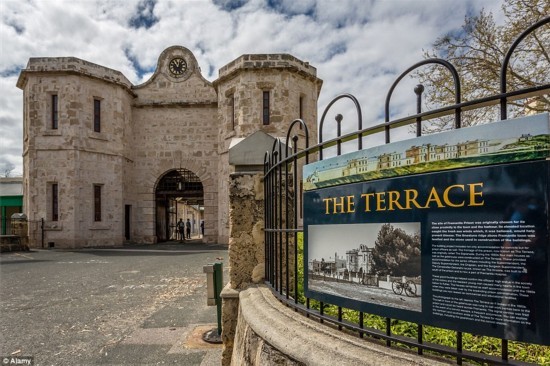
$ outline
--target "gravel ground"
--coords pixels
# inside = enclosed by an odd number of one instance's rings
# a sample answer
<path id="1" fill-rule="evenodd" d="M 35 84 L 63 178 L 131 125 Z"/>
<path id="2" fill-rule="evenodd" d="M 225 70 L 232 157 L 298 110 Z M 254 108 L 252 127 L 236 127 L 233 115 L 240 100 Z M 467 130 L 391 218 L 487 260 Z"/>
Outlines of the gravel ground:
<path id="1" fill-rule="evenodd" d="M 0 256 L 0 357 L 13 356 L 34 356 L 34 365 L 130 365 L 167 364 L 192 365 L 219 364 L 219 360 L 211 354 L 220 352 L 220 347 L 207 344 L 187 346 L 195 328 L 216 326 L 216 307 L 206 307 L 206 277 L 202 270 L 204 264 L 227 260 L 226 247 L 200 244 L 175 244 L 117 249 L 68 251 L 64 250 L 35 250 L 30 252 L 4 253 Z"/>

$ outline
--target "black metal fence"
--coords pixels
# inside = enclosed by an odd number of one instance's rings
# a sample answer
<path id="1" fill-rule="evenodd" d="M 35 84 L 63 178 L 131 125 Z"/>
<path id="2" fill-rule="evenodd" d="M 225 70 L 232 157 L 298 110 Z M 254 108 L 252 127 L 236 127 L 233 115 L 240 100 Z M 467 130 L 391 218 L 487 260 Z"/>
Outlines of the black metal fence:
<path id="1" fill-rule="evenodd" d="M 322 115 L 319 126 L 319 144 L 310 147 L 308 127 L 300 118 L 290 124 L 284 146 L 276 139 L 271 152 L 266 152 L 264 160 L 265 220 L 265 277 L 274 294 L 284 303 L 301 313 L 344 331 L 351 332 L 362 338 L 367 336 L 381 340 L 389 347 L 395 344 L 416 350 L 419 355 L 426 351 L 455 359 L 457 364 L 462 364 L 463 359 L 489 364 L 526 364 L 520 360 L 509 360 L 508 340 L 502 338 L 500 348 L 500 357 L 463 350 L 463 332 L 455 332 L 456 348 L 425 342 L 423 338 L 423 324 L 417 324 L 416 338 L 392 334 L 391 326 L 396 319 L 385 318 L 385 329 L 365 328 L 366 314 L 360 311 L 357 315 L 358 322 L 354 323 L 343 319 L 347 310 L 337 306 L 333 316 L 326 313 L 327 304 L 319 303 L 315 305 L 318 310 L 312 308 L 312 300 L 305 297 L 303 289 L 303 271 L 307 271 L 307 265 L 300 263 L 300 251 L 299 244 L 303 230 L 299 216 L 301 209 L 301 189 L 300 184 L 301 168 L 312 160 L 322 160 L 324 150 L 330 147 L 336 147 L 336 154 L 340 156 L 342 143 L 353 141 L 357 141 L 357 150 L 362 150 L 363 138 L 379 133 L 385 133 L 385 144 L 390 142 L 392 128 L 416 124 L 416 135 L 421 136 L 422 122 L 443 116 L 454 116 L 454 128 L 462 128 L 462 111 L 490 106 L 500 105 L 500 120 L 508 119 L 507 110 L 509 101 L 528 98 L 532 96 L 550 93 L 550 84 L 511 91 L 506 90 L 508 69 L 511 56 L 518 45 L 524 38 L 538 28 L 550 23 L 550 18 L 545 18 L 529 28 L 519 36 L 509 49 L 502 63 L 500 73 L 500 93 L 489 97 L 466 102 L 462 102 L 459 76 L 454 66 L 445 60 L 437 59 L 427 59 L 412 66 L 399 76 L 387 94 L 385 108 L 385 123 L 363 129 L 361 109 L 357 99 L 349 94 L 340 95 L 331 101 Z M 397 84 L 407 75 L 418 68 L 429 64 L 437 64 L 446 68 L 452 75 L 455 85 L 455 104 L 426 112 L 421 112 L 421 95 L 424 88 L 420 85 L 414 89 L 417 96 L 417 114 L 412 116 L 391 121 L 389 117 L 389 107 L 392 94 Z M 355 104 L 357 118 L 357 131 L 342 135 L 341 130 L 342 115 L 336 115 L 337 129 L 337 137 L 323 142 L 323 131 L 325 119 L 332 106 L 341 99 L 349 99 Z M 304 136 L 300 142 L 298 135 Z"/>

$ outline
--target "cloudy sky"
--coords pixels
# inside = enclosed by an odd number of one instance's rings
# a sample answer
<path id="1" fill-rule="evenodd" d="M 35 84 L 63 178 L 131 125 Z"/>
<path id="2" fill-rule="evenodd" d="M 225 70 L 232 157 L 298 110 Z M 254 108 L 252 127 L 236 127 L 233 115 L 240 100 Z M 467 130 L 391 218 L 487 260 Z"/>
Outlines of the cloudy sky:
<path id="1" fill-rule="evenodd" d="M 31 57 L 54 57 L 73 56 L 120 71 L 134 84 L 141 84 L 152 75 L 160 53 L 171 45 L 183 45 L 195 54 L 205 78 L 211 81 L 215 80 L 221 67 L 243 54 L 256 53 L 288 53 L 317 67 L 318 75 L 324 82 L 319 101 L 319 117 L 331 99 L 342 93 L 351 93 L 360 101 L 364 128 L 382 122 L 385 96 L 396 77 L 409 67 L 422 59 L 423 50 L 429 49 L 436 38 L 449 32 L 459 30 L 466 14 L 476 14 L 483 8 L 494 13 L 498 24 L 502 0 L 187 0 L 0 0 L 0 176 L 7 167 L 14 166 L 10 176 L 22 175 L 22 91 L 15 87 L 19 73 Z M 415 113 L 415 97 L 411 84 L 404 83 L 402 92 L 396 91 L 392 100 L 392 117 Z"/>

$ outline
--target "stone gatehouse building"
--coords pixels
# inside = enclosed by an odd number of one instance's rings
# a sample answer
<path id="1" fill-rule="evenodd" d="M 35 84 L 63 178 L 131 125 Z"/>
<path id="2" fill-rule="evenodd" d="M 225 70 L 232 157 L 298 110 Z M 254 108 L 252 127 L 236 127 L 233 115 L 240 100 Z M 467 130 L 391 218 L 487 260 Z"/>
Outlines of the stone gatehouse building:
<path id="1" fill-rule="evenodd" d="M 236 169 L 229 162 L 228 150 L 256 132 L 266 134 L 273 138 L 285 137 L 290 121 L 300 117 L 309 125 L 310 141 L 316 141 L 317 102 L 322 82 L 316 75 L 316 68 L 288 54 L 243 55 L 220 69 L 218 79 L 211 83 L 202 76 L 195 56 L 185 47 L 174 46 L 163 51 L 159 57 L 156 69 L 149 80 L 139 85 L 133 85 L 121 72 L 73 57 L 31 58 L 20 74 L 17 85 L 23 91 L 24 105 L 24 172 L 23 176 L 24 198 L 23 206 L 29 220 L 29 238 L 31 246 L 82 247 L 121 245 L 126 242 L 153 243 L 175 239 L 175 221 L 190 219 L 195 237 L 206 243 L 227 243 L 229 236 L 229 175 Z M 199 224 L 204 220 L 204 236 L 200 235 Z"/>

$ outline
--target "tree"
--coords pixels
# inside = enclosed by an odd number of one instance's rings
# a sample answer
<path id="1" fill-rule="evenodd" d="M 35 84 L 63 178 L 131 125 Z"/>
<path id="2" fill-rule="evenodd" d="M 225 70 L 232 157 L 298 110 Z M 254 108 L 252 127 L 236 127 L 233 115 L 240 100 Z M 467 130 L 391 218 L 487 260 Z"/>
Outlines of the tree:
<path id="1" fill-rule="evenodd" d="M 372 253 L 372 272 L 382 275 L 407 276 L 420 276 L 420 238 L 419 234 L 409 235 L 403 229 L 395 228 L 390 224 L 383 224 L 379 232 Z"/>
<path id="2" fill-rule="evenodd" d="M 482 10 L 479 15 L 466 17 L 461 31 L 447 34 L 436 40 L 433 50 L 425 52 L 425 58 L 437 57 L 447 60 L 456 67 L 460 77 L 462 90 L 462 101 L 468 101 L 500 93 L 500 70 L 507 51 L 520 34 L 532 25 L 550 15 L 550 2 L 546 0 L 505 0 L 502 9 L 504 16 L 504 25 L 496 25 L 492 13 Z M 550 83 L 550 25 L 546 24 L 527 36 L 518 46 L 512 56 L 508 69 L 507 91 L 515 90 Z M 455 97 L 453 79 L 449 72 L 440 66 L 428 66 L 418 70 L 416 75 L 427 91 L 424 95 L 424 102 L 429 109 L 454 104 Z M 547 94 L 529 99 L 510 102 L 508 117 L 512 118 L 531 113 L 550 111 L 550 98 Z M 497 107 L 492 107 L 463 112 L 462 126 L 468 126 L 493 121 L 499 118 Z M 423 133 L 438 132 L 453 127 L 453 117 L 445 117 L 426 124 Z"/>

